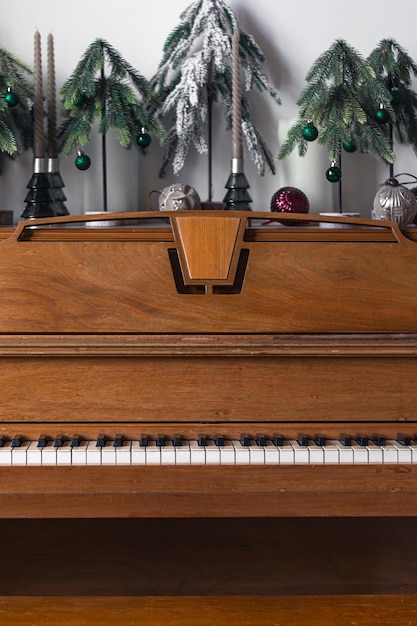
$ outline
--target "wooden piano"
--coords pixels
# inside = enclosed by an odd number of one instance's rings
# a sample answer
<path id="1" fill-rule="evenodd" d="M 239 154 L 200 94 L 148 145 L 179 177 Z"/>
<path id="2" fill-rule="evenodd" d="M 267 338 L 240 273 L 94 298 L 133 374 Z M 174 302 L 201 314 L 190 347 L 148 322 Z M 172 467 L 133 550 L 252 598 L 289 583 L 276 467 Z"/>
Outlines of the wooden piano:
<path id="1" fill-rule="evenodd" d="M 276 215 L 271 213 L 204 211 L 159 213 L 144 212 L 21 221 L 15 230 L 0 232 L 0 359 L 1 391 L 0 454 L 0 622 L 1 626 L 122 625 L 154 626 L 273 625 L 417 624 L 417 296 L 417 236 L 412 228 L 401 232 L 396 224 L 369 220 Z M 116 224 L 105 229 L 100 222 L 111 218 Z"/>

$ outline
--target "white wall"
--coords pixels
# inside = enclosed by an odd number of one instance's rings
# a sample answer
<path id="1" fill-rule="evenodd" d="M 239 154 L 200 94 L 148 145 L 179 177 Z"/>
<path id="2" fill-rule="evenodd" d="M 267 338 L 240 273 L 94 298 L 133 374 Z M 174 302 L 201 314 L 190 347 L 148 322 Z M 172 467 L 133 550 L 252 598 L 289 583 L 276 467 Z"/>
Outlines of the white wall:
<path id="1" fill-rule="evenodd" d="M 267 57 L 264 69 L 279 91 L 283 104 L 278 108 L 267 95 L 253 100 L 254 117 L 275 155 L 291 120 L 297 116 L 296 100 L 303 87 L 306 73 L 316 58 L 338 38 L 345 39 L 365 56 L 385 37 L 393 37 L 417 60 L 417 40 L 415 34 L 417 11 L 415 0 L 354 0 L 339 2 L 301 0 L 290 2 L 262 0 L 229 0 L 229 6 L 235 11 L 242 28 L 253 35 Z M 113 3 L 96 0 L 72 0 L 64 3 L 58 0 L 20 0 L 14 3 L 9 0 L 1 0 L 0 45 L 33 66 L 33 39 L 36 29 L 41 33 L 46 77 L 46 42 L 48 33 L 52 32 L 55 40 L 56 80 L 58 90 L 71 73 L 89 44 L 98 37 L 107 39 L 144 77 L 150 78 L 156 70 L 167 35 L 178 22 L 181 11 L 190 4 L 190 0 L 157 0 L 147 1 L 119 0 Z M 124 151 L 109 132 L 108 148 L 109 211 L 147 209 L 149 191 L 163 187 L 173 181 L 189 183 L 198 190 L 203 200 L 207 197 L 206 157 L 190 153 L 186 166 L 178 178 L 171 174 L 162 180 L 157 177 L 161 150 L 155 139 L 149 154 L 145 158 L 135 149 Z M 288 184 L 300 187 L 309 196 L 312 212 L 335 210 L 336 186 L 327 182 L 324 173 L 329 164 L 325 150 L 313 144 L 305 158 L 291 157 L 285 162 L 277 162 L 278 174 L 259 177 L 251 163 L 249 155 L 245 155 L 245 172 L 250 184 L 253 210 L 269 210 L 271 196 L 278 188 Z M 388 176 L 388 168 L 373 156 L 345 154 L 343 164 L 343 209 L 369 215 L 378 185 Z M 74 157 L 60 157 L 60 170 L 66 186 L 67 206 L 72 214 L 101 209 L 101 166 L 99 139 L 96 134 L 85 150 L 94 163 L 87 172 L 79 172 L 73 165 Z M 32 172 L 32 155 L 28 153 L 17 161 L 8 164 L 6 172 L 0 179 L 0 209 L 13 209 L 17 220 L 23 210 L 27 184 Z M 218 133 L 215 137 L 214 194 L 216 200 L 222 200 L 230 167 L 230 136 L 224 132 L 223 120 L 220 115 L 216 123 Z M 411 150 L 400 146 L 397 150 L 396 172 L 409 172 L 417 176 L 417 158 Z"/>

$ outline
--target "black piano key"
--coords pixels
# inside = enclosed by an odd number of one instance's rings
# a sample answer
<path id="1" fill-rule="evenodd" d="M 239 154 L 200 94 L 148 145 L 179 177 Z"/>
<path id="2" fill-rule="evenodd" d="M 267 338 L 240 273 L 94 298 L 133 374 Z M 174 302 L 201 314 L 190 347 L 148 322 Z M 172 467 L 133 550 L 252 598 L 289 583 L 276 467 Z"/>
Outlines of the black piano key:
<path id="1" fill-rule="evenodd" d="M 342 434 L 339 439 L 340 442 L 343 446 L 350 447 L 352 446 L 353 437 L 351 435 L 343 434 Z"/>
<path id="2" fill-rule="evenodd" d="M 183 444 L 183 439 L 182 435 L 178 434 L 175 434 L 172 439 L 173 446 L 176 447 L 181 447 Z"/>
<path id="3" fill-rule="evenodd" d="M 300 446 L 304 447 L 308 447 L 309 443 L 309 438 L 307 435 L 303 434 L 299 434 L 297 438 L 297 441 Z"/>
<path id="4" fill-rule="evenodd" d="M 46 447 L 49 437 L 45 434 L 41 434 L 38 439 L 37 446 L 38 448 L 42 448 Z"/>
<path id="5" fill-rule="evenodd" d="M 118 447 L 122 447 L 123 442 L 123 438 L 122 434 L 116 434 L 114 439 L 113 442 L 113 447 L 117 448 Z"/>
<path id="6" fill-rule="evenodd" d="M 386 440 L 385 436 L 378 434 L 373 434 L 372 438 L 372 442 L 376 445 L 381 447 L 385 446 L 386 442 Z"/>
<path id="7" fill-rule="evenodd" d="M 139 439 L 139 443 L 140 447 L 148 447 L 149 443 L 149 436 L 147 435 L 141 435 Z"/>
<path id="8" fill-rule="evenodd" d="M 224 447 L 225 443 L 225 437 L 222 435 L 218 435 L 220 434 L 214 436 L 214 442 L 217 447 Z"/>
<path id="9" fill-rule="evenodd" d="M 206 435 L 199 435 L 197 441 L 199 447 L 206 447 L 208 444 L 208 436 Z"/>
<path id="10" fill-rule="evenodd" d="M 368 446 L 369 442 L 369 437 L 365 435 L 359 434 L 358 434 L 355 439 L 359 446 L 365 447 Z"/>
<path id="11" fill-rule="evenodd" d="M 156 445 L 160 447 L 164 447 L 166 444 L 166 439 L 165 435 L 161 434 L 158 434 L 156 438 Z"/>
<path id="12" fill-rule="evenodd" d="M 81 442 L 81 438 L 80 435 L 76 434 L 73 434 L 70 441 L 70 446 L 73 447 L 79 447 Z"/>
<path id="13" fill-rule="evenodd" d="M 0 435 L 0 447 L 4 447 L 5 443 L 6 443 L 7 439 L 4 435 Z"/>
<path id="14" fill-rule="evenodd" d="M 241 434 L 240 437 L 240 441 L 241 445 L 245 447 L 249 447 L 251 444 L 251 438 L 249 434 Z"/>
<path id="15" fill-rule="evenodd" d="M 284 445 L 284 441 L 285 439 L 283 435 L 274 433 L 271 439 L 271 440 L 274 445 L 278 447 L 282 447 Z"/>
<path id="16" fill-rule="evenodd" d="M 327 442 L 326 436 L 318 434 L 317 433 L 314 437 L 314 441 L 316 444 L 317 445 L 322 447 L 326 446 L 326 440 Z"/>
<path id="17" fill-rule="evenodd" d="M 396 440 L 402 445 L 405 446 L 411 446 L 412 442 L 412 437 L 409 435 L 404 434 L 402 433 L 398 433 Z"/>
<path id="18" fill-rule="evenodd" d="M 62 447 L 64 442 L 64 436 L 61 434 L 60 434 L 56 436 L 54 442 L 54 447 L 57 448 Z"/>
<path id="19" fill-rule="evenodd" d="M 105 447 L 106 440 L 106 436 L 103 434 L 99 434 L 96 441 L 96 447 L 102 448 Z"/>
<path id="20" fill-rule="evenodd" d="M 20 446 L 22 443 L 23 439 L 21 435 L 14 435 L 14 436 L 11 441 L 11 447 L 14 448 L 20 447 Z"/>
<path id="21" fill-rule="evenodd" d="M 267 439 L 266 435 L 259 433 L 256 436 L 255 440 L 256 444 L 260 447 L 265 447 L 267 444 Z"/>

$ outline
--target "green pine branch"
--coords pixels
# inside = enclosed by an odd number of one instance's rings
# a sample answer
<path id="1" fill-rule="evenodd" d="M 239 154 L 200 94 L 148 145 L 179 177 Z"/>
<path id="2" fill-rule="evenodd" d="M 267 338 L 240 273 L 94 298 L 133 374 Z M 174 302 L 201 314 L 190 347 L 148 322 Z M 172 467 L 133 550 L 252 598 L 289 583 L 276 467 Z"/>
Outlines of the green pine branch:
<path id="1" fill-rule="evenodd" d="M 368 57 L 368 62 L 374 70 L 377 78 L 376 83 L 384 85 L 389 91 L 391 95 L 390 123 L 393 136 L 400 144 L 409 144 L 417 154 L 417 97 L 411 85 L 413 78 L 417 76 L 417 65 L 407 52 L 402 48 L 396 40 L 392 39 L 382 39 Z"/>
<path id="2" fill-rule="evenodd" d="M 307 124 L 312 123 L 318 128 L 318 142 L 327 148 L 330 161 L 337 161 L 341 153 L 341 147 L 344 141 L 355 142 L 360 151 L 375 153 L 388 163 L 394 159 L 388 138 L 376 122 L 375 114 L 382 103 L 390 114 L 392 110 L 389 90 L 375 79 L 375 72 L 357 51 L 345 41 L 339 39 L 334 42 L 330 48 L 321 54 L 311 67 L 306 76 L 307 83 L 298 98 L 297 103 L 300 107 L 298 118 L 289 130 L 287 136 L 278 153 L 278 159 L 287 158 L 292 151 L 298 147 L 298 153 L 301 157 L 306 155 L 309 143 L 303 136 L 303 130 Z"/>
<path id="3" fill-rule="evenodd" d="M 13 54 L 0 47 L 0 154 L 16 157 L 32 145 L 33 135 L 32 105 L 33 101 L 33 87 L 29 78 L 32 73 L 31 68 Z M 13 107 L 9 107 L 4 97 L 9 89 L 18 97 L 18 104 Z"/>
<path id="4" fill-rule="evenodd" d="M 105 134 L 112 128 L 121 146 L 130 148 L 134 136 L 139 134 L 145 127 L 147 132 L 154 133 L 161 141 L 166 133 L 163 126 L 153 114 L 150 105 L 155 97 L 147 80 L 134 69 L 119 53 L 113 46 L 103 39 L 96 39 L 87 49 L 71 75 L 62 88 L 60 93 L 64 108 L 65 118 L 59 129 L 61 147 L 65 154 L 70 154 L 89 142 L 93 123 L 99 119 L 98 133 Z"/>

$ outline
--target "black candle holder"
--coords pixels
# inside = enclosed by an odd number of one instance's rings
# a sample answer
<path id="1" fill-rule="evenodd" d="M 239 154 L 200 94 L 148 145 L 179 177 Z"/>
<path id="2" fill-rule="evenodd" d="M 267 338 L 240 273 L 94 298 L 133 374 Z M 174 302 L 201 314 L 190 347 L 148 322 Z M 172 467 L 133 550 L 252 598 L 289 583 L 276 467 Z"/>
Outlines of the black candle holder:
<path id="1" fill-rule="evenodd" d="M 64 216 L 69 215 L 69 212 L 65 205 L 65 200 L 67 199 L 63 191 L 63 187 L 66 187 L 59 171 L 58 158 L 48 158 L 48 172 L 51 188 L 51 192 L 53 200 L 53 207 L 54 211 L 57 216 Z"/>
<path id="2" fill-rule="evenodd" d="M 237 210 L 246 211 L 251 210 L 249 205 L 252 201 L 251 197 L 247 191 L 250 186 L 244 173 L 243 168 L 243 158 L 232 158 L 232 164 L 231 173 L 225 186 L 228 190 L 223 201 L 226 205 L 225 210 Z"/>
<path id="3" fill-rule="evenodd" d="M 56 216 L 54 208 L 54 199 L 49 175 L 45 170 L 45 159 L 39 158 L 35 158 L 34 168 L 34 172 L 27 186 L 29 190 L 25 199 L 26 207 L 21 216 L 24 219 L 31 219 Z"/>

